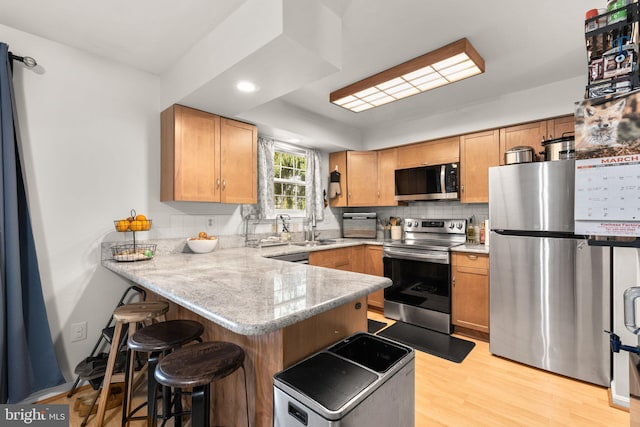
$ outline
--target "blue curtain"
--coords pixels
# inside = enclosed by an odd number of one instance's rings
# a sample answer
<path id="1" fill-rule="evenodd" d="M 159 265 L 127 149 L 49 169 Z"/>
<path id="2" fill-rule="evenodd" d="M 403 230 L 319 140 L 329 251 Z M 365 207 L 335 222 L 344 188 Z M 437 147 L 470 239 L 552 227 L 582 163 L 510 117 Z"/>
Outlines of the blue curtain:
<path id="1" fill-rule="evenodd" d="M 64 382 L 53 347 L 42 290 L 21 165 L 19 146 L 19 134 L 12 81 L 11 58 L 6 44 L 0 42 L 0 134 L 1 138 L 0 215 L 0 278 L 1 282 L 0 303 L 0 403 L 18 403 L 34 392 L 58 385 Z"/>

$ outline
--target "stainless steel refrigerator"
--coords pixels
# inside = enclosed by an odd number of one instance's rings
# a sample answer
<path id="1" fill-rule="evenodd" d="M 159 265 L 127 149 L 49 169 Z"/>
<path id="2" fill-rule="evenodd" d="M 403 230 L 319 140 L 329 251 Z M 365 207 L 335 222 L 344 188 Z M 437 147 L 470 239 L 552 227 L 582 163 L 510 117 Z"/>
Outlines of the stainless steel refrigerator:
<path id="1" fill-rule="evenodd" d="M 610 274 L 611 256 L 609 247 L 589 246 L 585 237 L 574 235 L 574 160 L 564 160 L 518 164 L 489 168 L 489 205 L 491 232 L 490 263 L 490 350 L 492 354 L 584 381 L 608 387 L 611 379 L 611 356 L 608 339 L 603 330 L 611 330 L 611 283 Z"/>

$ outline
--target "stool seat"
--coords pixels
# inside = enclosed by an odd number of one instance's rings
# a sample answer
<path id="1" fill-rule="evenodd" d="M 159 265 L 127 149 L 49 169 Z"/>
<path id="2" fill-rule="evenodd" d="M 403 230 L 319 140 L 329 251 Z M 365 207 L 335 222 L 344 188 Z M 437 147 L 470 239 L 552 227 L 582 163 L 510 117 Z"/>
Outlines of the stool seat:
<path id="1" fill-rule="evenodd" d="M 168 321 L 152 324 L 139 330 L 129 338 L 128 345 L 130 349 L 141 352 L 161 352 L 172 349 L 178 346 L 192 341 L 198 338 L 202 335 L 204 328 L 201 323 L 191 320 L 170 320 Z"/>
<path id="2" fill-rule="evenodd" d="M 150 321 L 162 319 L 169 309 L 169 303 L 162 301 L 149 301 L 131 303 L 119 306 L 113 311 L 113 319 L 116 320 L 104 377 L 102 383 L 102 390 L 99 395 L 99 399 L 98 408 L 96 416 L 96 427 L 102 427 L 104 424 L 104 418 L 111 387 L 111 382 L 116 361 L 119 351 L 121 339 L 126 326 L 128 335 L 134 335 L 137 329 L 137 324 L 146 321 Z M 128 360 L 126 364 L 125 383 L 129 389 L 132 385 L 134 362 L 132 357 L 127 356 Z M 123 413 L 128 413 L 130 401 L 126 398 L 123 402 Z M 130 394 L 128 389 L 127 396 Z"/>
<path id="3" fill-rule="evenodd" d="M 157 318 L 168 312 L 169 308 L 169 303 L 162 301 L 153 301 L 149 302 L 139 302 L 126 304 L 119 307 L 114 310 L 113 316 L 115 320 L 124 323 L 140 322 Z"/>
<path id="4" fill-rule="evenodd" d="M 205 342 L 187 346 L 177 350 L 163 359 L 156 369 L 155 376 L 159 383 L 169 386 L 179 388 L 188 387 L 194 387 L 209 384 L 223 378 L 232 373 L 243 365 L 245 354 L 243 349 L 235 344 L 227 342 Z"/>

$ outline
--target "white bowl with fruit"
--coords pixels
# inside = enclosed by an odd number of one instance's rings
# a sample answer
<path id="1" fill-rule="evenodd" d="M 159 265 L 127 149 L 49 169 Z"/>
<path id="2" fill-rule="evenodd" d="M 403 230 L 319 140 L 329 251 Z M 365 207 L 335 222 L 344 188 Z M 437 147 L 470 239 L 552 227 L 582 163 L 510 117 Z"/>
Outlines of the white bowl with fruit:
<path id="1" fill-rule="evenodd" d="M 200 232 L 198 237 L 191 237 L 187 239 L 187 244 L 190 250 L 195 253 L 208 253 L 212 251 L 216 248 L 218 244 L 218 240 L 216 236 L 211 236 L 204 232 Z"/>

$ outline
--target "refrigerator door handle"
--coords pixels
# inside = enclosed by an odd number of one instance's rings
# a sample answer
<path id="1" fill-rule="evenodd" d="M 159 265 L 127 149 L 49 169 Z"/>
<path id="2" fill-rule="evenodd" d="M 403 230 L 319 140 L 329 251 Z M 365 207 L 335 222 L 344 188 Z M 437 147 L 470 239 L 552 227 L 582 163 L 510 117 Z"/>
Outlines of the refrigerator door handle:
<path id="1" fill-rule="evenodd" d="M 636 335 L 640 334 L 640 329 L 636 323 L 636 318 L 635 314 L 636 310 L 636 301 L 640 296 L 640 287 L 631 287 L 626 289 L 623 295 L 624 307 L 624 320 L 626 328 L 631 332 Z"/>

